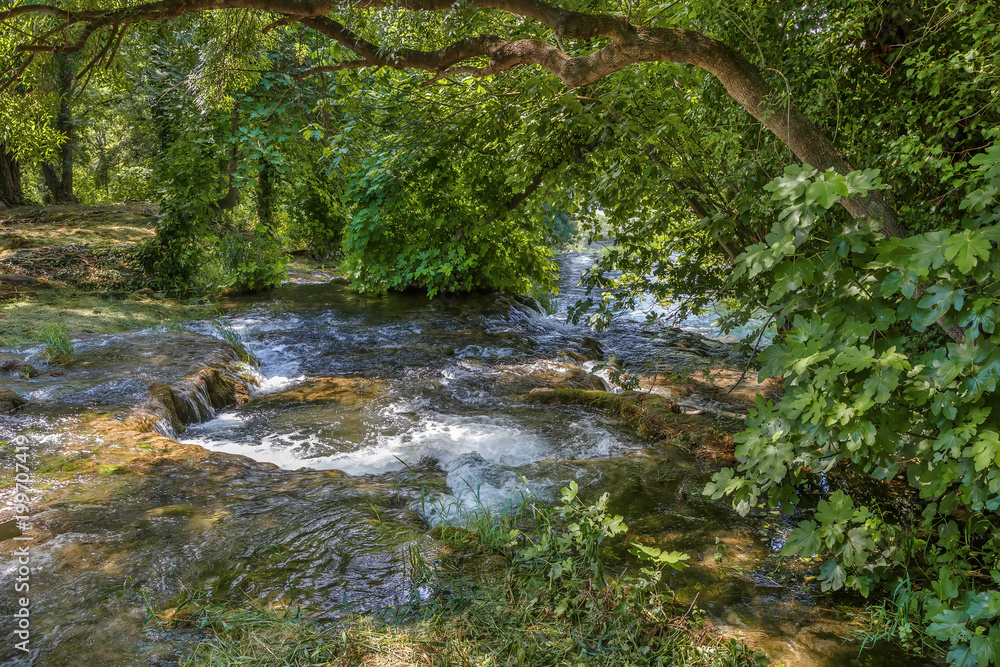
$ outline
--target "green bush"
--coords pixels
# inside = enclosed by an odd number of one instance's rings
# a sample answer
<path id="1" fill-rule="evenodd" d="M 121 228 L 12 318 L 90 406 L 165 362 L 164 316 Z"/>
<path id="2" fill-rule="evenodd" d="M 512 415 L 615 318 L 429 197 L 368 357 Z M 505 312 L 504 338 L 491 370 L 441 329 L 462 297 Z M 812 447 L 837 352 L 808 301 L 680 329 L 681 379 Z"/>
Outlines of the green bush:
<path id="1" fill-rule="evenodd" d="M 328 179 L 320 177 L 302 179 L 301 184 L 291 196 L 289 234 L 292 244 L 302 244 L 312 257 L 317 260 L 327 259 L 340 253 L 346 219 L 343 205 L 335 185 Z"/>
<path id="2" fill-rule="evenodd" d="M 242 291 L 256 291 L 280 285 L 286 276 L 287 253 L 282 238 L 257 223 L 253 228 L 234 229 L 220 236 L 217 243 L 217 253 L 223 272 L 224 287 L 235 287 Z"/>
<path id="3" fill-rule="evenodd" d="M 555 268 L 541 228 L 505 215 L 491 220 L 491 204 L 469 185 L 461 183 L 460 167 L 437 156 L 421 159 L 406 155 L 388 156 L 367 160 L 363 169 L 352 180 L 344 199 L 352 215 L 345 231 L 345 269 L 359 289 L 378 292 L 419 288 L 432 297 L 438 293 L 487 289 L 526 294 L 533 284 L 552 285 Z"/>

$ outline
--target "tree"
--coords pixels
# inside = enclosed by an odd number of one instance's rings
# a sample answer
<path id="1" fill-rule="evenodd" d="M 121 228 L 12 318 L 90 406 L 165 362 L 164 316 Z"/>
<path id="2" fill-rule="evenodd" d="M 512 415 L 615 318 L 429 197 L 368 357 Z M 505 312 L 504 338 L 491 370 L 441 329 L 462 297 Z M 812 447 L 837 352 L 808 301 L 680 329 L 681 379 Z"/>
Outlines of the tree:
<path id="1" fill-rule="evenodd" d="M 42 163 L 42 173 L 53 202 L 58 204 L 77 203 L 73 182 L 75 149 L 76 145 L 75 124 L 71 105 L 76 92 L 77 77 L 76 69 L 66 56 L 60 54 L 55 57 L 56 67 L 53 73 L 58 104 L 55 129 L 63 136 L 59 152 L 59 163 Z"/>
<path id="2" fill-rule="evenodd" d="M 33 36 L 8 51 L 7 58 L 15 75 L 38 53 L 52 52 L 66 54 L 88 51 L 93 63 L 108 57 L 124 31 L 136 23 L 171 19 L 187 14 L 233 9 L 273 12 L 277 18 L 263 29 L 265 33 L 282 24 L 297 23 L 325 36 L 355 58 L 318 65 L 299 74 L 371 67 L 424 70 L 434 74 L 433 81 L 460 74 L 483 78 L 524 65 L 540 65 L 570 87 L 583 87 L 636 63 L 662 61 L 694 65 L 716 76 L 736 102 L 778 136 L 802 161 L 822 170 L 832 168 L 844 175 L 853 169 L 826 136 L 796 108 L 776 93 L 753 64 L 725 43 L 693 30 L 635 24 L 626 17 L 573 11 L 535 0 L 475 0 L 458 8 L 448 0 L 417 0 L 396 5 L 377 0 L 368 0 L 346 7 L 324 0 L 198 0 L 187 2 L 158 2 L 125 7 L 77 8 L 68 3 L 22 5 L 0 12 L 0 22 L 13 25 Z M 506 38 L 483 33 L 467 36 L 435 49 L 418 50 L 390 43 L 376 44 L 364 38 L 362 31 L 379 34 L 382 21 L 371 11 L 382 8 L 392 11 L 448 13 L 472 9 L 489 10 L 521 19 Z M 886 233 L 895 237 L 907 234 L 883 198 L 875 194 L 858 200 L 843 200 L 854 216 L 877 216 L 883 220 Z M 545 39 L 570 40 L 569 48 L 550 45 Z M 354 31 L 345 24 L 353 18 L 360 26 Z M 480 27 L 483 21 L 470 20 L 472 27 Z"/>
<path id="3" fill-rule="evenodd" d="M 23 205 L 25 201 L 22 184 L 20 164 L 17 159 L 8 149 L 6 145 L 0 143 L 0 207 L 10 207 Z"/>

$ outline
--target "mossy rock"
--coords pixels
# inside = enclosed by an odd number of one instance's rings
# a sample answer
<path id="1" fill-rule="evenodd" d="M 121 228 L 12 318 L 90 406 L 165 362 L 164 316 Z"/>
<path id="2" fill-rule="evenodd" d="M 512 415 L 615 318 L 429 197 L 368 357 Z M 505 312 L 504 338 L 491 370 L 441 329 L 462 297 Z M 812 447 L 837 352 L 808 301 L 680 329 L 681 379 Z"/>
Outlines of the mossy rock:
<path id="1" fill-rule="evenodd" d="M 0 390 L 0 414 L 10 413 L 27 404 L 28 401 L 11 390 Z"/>
<path id="2" fill-rule="evenodd" d="M 680 413 L 675 403 L 662 396 L 640 392 L 626 392 L 619 395 L 602 390 L 568 389 L 535 389 L 525 397 L 528 402 L 584 405 L 616 413 L 635 425 L 639 433 L 652 439 L 682 444 L 696 451 L 705 450 L 713 452 L 713 458 L 717 458 L 719 452 L 733 452 L 733 443 L 731 434 L 721 430 L 713 420 L 707 416 Z"/>
<path id="3" fill-rule="evenodd" d="M 7 373 L 18 376 L 28 378 L 34 378 L 39 374 L 38 370 L 33 366 L 17 358 L 4 356 L 6 357 L 0 357 L 0 373 Z"/>

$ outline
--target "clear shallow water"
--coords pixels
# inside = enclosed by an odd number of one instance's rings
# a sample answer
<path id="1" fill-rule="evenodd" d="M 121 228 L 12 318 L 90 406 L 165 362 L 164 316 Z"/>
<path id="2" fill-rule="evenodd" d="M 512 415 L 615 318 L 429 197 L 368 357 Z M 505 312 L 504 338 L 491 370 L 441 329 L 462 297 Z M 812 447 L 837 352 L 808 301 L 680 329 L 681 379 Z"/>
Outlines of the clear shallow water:
<path id="1" fill-rule="evenodd" d="M 582 253 L 563 256 L 562 313 L 543 315 L 529 305 L 506 296 L 480 295 L 430 301 L 416 295 L 363 296 L 327 285 L 290 287 L 234 309 L 229 318 L 261 359 L 264 379 L 255 402 L 188 430 L 183 441 L 276 464 L 285 469 L 338 470 L 360 479 L 428 470 L 441 486 L 423 489 L 408 506 L 428 522 L 461 521 L 461 511 L 519 503 L 527 491 L 549 501 L 572 479 L 592 498 L 606 490 L 635 533 L 653 537 L 658 544 L 691 552 L 695 566 L 672 582 L 689 599 L 696 594 L 718 623 L 744 632 L 788 664 L 845 665 L 854 663 L 855 650 L 841 645 L 847 631 L 840 616 L 829 609 L 819 614 L 820 603 L 792 577 L 779 580 L 766 572 L 774 567 L 775 547 L 791 523 L 779 517 L 765 517 L 767 528 L 758 533 L 760 518 L 740 519 L 723 503 L 708 502 L 699 493 L 709 473 L 686 452 L 663 447 L 651 455 L 647 444 L 621 421 L 580 406 L 530 405 L 519 397 L 533 388 L 561 382 L 584 386 L 580 369 L 594 366 L 582 359 L 618 355 L 636 366 L 649 362 L 681 372 L 730 355 L 730 347 L 692 334 L 719 334 L 707 317 L 689 320 L 678 329 L 647 329 L 643 312 L 628 313 L 601 334 L 565 322 L 565 306 L 583 295 L 576 282 L 594 256 Z M 371 385 L 330 391 L 332 377 Z M 716 566 L 717 540 L 728 547 L 730 556 Z"/>
<path id="2" fill-rule="evenodd" d="M 382 474 L 429 461 L 447 473 L 451 494 L 482 490 L 494 501 L 502 500 L 503 491 L 524 485 L 509 483 L 509 473 L 529 464 L 558 459 L 585 460 L 620 455 L 643 445 L 638 438 L 604 419 L 577 409 L 526 405 L 518 396 L 537 387 L 564 380 L 594 365 L 580 360 L 613 354 L 638 362 L 668 357 L 678 370 L 729 356 L 730 348 L 680 331 L 650 332 L 629 317 L 601 334 L 565 322 L 565 305 L 580 297 L 579 276 L 594 259 L 590 253 L 563 255 L 563 312 L 543 315 L 529 302 L 505 296 L 483 295 L 433 300 L 413 295 L 362 296 L 331 285 L 285 287 L 268 301 L 233 310 L 229 320 L 261 360 L 259 400 L 250 407 L 224 413 L 215 420 L 189 428 L 183 442 L 276 464 L 286 469 L 336 469 L 352 475 Z M 328 378 L 378 379 L 380 386 L 364 398 L 345 400 L 342 392 L 322 396 Z M 558 481 L 531 479 L 539 494 Z"/>

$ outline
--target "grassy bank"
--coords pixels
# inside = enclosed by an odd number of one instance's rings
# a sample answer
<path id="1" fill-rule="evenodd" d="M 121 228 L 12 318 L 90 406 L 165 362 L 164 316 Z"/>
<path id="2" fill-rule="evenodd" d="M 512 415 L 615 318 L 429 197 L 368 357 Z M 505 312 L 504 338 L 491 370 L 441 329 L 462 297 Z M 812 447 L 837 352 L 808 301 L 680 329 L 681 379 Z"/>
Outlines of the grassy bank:
<path id="1" fill-rule="evenodd" d="M 26 343 L 44 341 L 46 332 L 58 329 L 70 332 L 115 333 L 167 324 L 206 315 L 205 306 L 187 305 L 143 289 L 151 279 L 138 263 L 137 248 L 155 235 L 155 210 L 144 204 L 93 207 L 73 205 L 20 207 L 3 211 L 0 219 L 0 346 L 16 346 Z M 15 281 L 1 276 L 15 276 Z"/>
<path id="2" fill-rule="evenodd" d="M 139 261 L 139 247 L 155 236 L 156 210 L 146 203 L 97 206 L 70 205 L 21 207 L 0 212 L 0 348 L 44 341 L 44 332 L 58 328 L 71 333 L 115 333 L 159 326 L 170 326 L 186 320 L 212 318 L 216 307 L 205 300 L 169 298 L 166 293 L 150 289 L 155 277 L 147 273 Z M 307 275 L 316 272 L 339 274 L 336 263 L 316 261 L 298 255 L 287 266 L 288 272 Z"/>
<path id="3" fill-rule="evenodd" d="M 213 311 L 211 306 L 206 304 L 186 304 L 174 299 L 155 298 L 145 295 L 119 295 L 84 291 L 71 288 L 37 289 L 32 293 L 0 302 L 0 320 L 3 324 L 0 330 L 0 347 L 9 347 L 42 340 L 44 332 L 60 326 L 71 332 L 104 333 L 116 333 L 159 326 L 170 326 L 185 320 L 210 317 Z"/>

